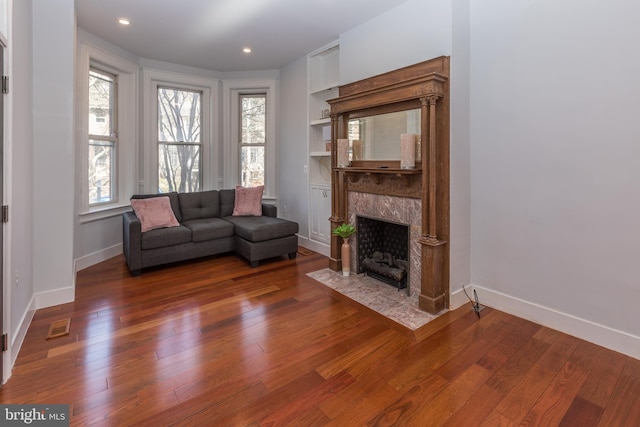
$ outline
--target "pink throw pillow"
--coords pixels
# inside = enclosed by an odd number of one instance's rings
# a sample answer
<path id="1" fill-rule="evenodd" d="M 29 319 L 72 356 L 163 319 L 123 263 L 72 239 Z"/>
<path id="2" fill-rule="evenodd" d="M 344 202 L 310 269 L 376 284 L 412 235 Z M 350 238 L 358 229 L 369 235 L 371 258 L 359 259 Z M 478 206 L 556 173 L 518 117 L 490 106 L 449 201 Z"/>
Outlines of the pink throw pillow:
<path id="1" fill-rule="evenodd" d="M 235 191 L 235 198 L 234 209 L 232 215 L 235 216 L 262 216 L 262 198 L 264 186 L 249 187 L 247 188 L 240 186 L 236 186 Z"/>
<path id="2" fill-rule="evenodd" d="M 136 215 L 141 220 L 141 231 L 144 232 L 159 228 L 180 226 L 175 216 L 171 207 L 169 197 L 163 196 L 143 199 L 131 199 L 131 205 Z"/>

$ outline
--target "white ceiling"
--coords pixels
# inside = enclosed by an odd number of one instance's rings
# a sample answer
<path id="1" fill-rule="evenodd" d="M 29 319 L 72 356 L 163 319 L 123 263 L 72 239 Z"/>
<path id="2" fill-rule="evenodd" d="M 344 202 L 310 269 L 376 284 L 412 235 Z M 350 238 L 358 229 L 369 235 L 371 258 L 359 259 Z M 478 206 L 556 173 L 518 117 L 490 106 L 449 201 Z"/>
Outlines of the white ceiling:
<path id="1" fill-rule="evenodd" d="M 279 69 L 295 59 L 338 39 L 340 34 L 402 3 L 407 0 L 75 0 L 78 26 L 91 33 L 140 57 L 218 71 L 238 71 Z M 124 28 L 116 20 L 121 17 L 129 18 L 132 24 Z M 242 47 L 249 47 L 254 51 L 249 55 L 242 53 Z"/>

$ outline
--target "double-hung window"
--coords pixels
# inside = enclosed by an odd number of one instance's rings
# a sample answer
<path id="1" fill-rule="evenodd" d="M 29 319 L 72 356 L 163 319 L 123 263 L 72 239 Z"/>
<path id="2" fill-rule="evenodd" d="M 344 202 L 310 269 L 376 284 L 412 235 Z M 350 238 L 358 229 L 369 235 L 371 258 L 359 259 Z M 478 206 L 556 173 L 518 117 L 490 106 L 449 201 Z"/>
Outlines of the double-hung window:
<path id="1" fill-rule="evenodd" d="M 76 62 L 75 98 L 76 108 L 75 122 L 78 130 L 75 163 L 77 172 L 76 193 L 77 210 L 81 224 L 116 216 L 129 209 L 129 197 L 138 191 L 137 169 L 139 148 L 137 141 L 139 135 L 138 98 L 139 65 L 96 47 L 83 40 L 79 40 Z"/>
<path id="2" fill-rule="evenodd" d="M 116 76 L 96 68 L 90 68 L 89 77 L 88 164 L 88 199 L 89 206 L 110 203 L 117 199 L 116 166 L 118 140 L 117 117 L 117 87 Z"/>
<path id="3" fill-rule="evenodd" d="M 223 109 L 223 142 L 224 168 L 223 183 L 227 188 L 237 185 L 248 186 L 264 185 L 263 199 L 274 200 L 276 196 L 277 171 L 276 166 L 276 131 L 277 79 L 229 79 L 222 82 L 223 97 L 222 101 Z"/>
<path id="4" fill-rule="evenodd" d="M 265 181 L 265 156 L 266 138 L 267 134 L 266 129 L 266 107 L 267 101 L 266 94 L 240 94 L 240 100 L 239 104 L 240 108 L 240 180 L 242 186 L 249 187 L 264 185 Z"/>
<path id="5" fill-rule="evenodd" d="M 158 125 L 157 130 L 158 152 L 158 191 L 163 192 L 193 192 L 202 190 L 202 103 L 203 95 L 201 91 L 190 90 L 170 87 L 157 86 L 158 112 Z"/>

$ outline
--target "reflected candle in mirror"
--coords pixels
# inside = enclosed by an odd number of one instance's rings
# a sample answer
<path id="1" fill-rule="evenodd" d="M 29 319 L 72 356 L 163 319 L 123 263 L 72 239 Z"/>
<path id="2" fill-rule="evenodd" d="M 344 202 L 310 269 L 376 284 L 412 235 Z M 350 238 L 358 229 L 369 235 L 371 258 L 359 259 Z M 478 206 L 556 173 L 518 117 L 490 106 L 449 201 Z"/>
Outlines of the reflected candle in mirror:
<path id="1" fill-rule="evenodd" d="M 337 139 L 337 167 L 349 167 L 348 150 L 348 139 Z"/>
<path id="2" fill-rule="evenodd" d="M 352 152 L 353 160 L 363 160 L 364 158 L 363 143 L 361 140 L 353 140 L 352 142 L 352 146 L 353 154 Z"/>
<path id="3" fill-rule="evenodd" d="M 401 165 L 401 169 L 411 169 L 415 168 L 416 150 L 416 134 L 401 134 L 400 143 Z"/>

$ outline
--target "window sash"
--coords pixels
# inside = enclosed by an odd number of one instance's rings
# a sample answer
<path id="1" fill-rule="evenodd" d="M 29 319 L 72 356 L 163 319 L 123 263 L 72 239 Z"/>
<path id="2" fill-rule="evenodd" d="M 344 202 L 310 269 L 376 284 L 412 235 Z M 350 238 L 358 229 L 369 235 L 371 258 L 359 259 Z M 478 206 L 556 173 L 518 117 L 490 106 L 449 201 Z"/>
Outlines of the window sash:
<path id="1" fill-rule="evenodd" d="M 239 94 L 239 164 L 240 184 L 245 187 L 250 187 L 265 184 L 266 170 L 267 120 L 267 93 L 253 93 L 251 94 Z M 254 99 L 262 100 L 261 104 L 251 106 L 244 102 Z M 247 108 L 254 109 L 261 117 L 256 119 L 255 116 L 249 115 Z"/>
<path id="2" fill-rule="evenodd" d="M 117 200 L 117 147 L 118 143 L 117 100 L 117 76 L 97 68 L 89 67 L 89 88 L 87 101 L 89 105 L 88 148 L 87 158 L 88 162 L 87 178 L 88 188 L 87 198 L 90 207 L 112 203 Z M 100 99 L 101 95 L 98 89 L 91 87 L 92 79 L 98 83 L 103 83 L 108 90 L 107 99 Z M 92 117 L 97 120 L 104 109 L 108 110 L 104 115 L 105 121 L 103 126 L 96 125 L 92 126 Z M 94 133 L 101 128 L 105 129 L 101 133 Z M 102 195 L 106 187 L 106 196 Z"/>
<path id="3" fill-rule="evenodd" d="M 202 190 L 203 180 L 202 155 L 203 91 L 158 85 L 156 92 L 158 107 L 156 132 L 156 140 L 158 151 L 157 175 L 159 192 L 193 192 Z"/>
<path id="4" fill-rule="evenodd" d="M 158 103 L 158 123 L 157 138 L 158 142 L 169 143 L 183 143 L 202 144 L 202 125 L 203 121 L 202 112 L 202 103 L 203 95 L 202 91 L 159 85 L 157 89 Z M 189 105 L 186 94 L 191 94 L 192 98 Z M 174 136 L 170 139 L 166 136 Z"/>

